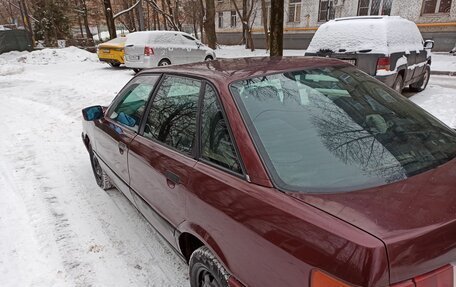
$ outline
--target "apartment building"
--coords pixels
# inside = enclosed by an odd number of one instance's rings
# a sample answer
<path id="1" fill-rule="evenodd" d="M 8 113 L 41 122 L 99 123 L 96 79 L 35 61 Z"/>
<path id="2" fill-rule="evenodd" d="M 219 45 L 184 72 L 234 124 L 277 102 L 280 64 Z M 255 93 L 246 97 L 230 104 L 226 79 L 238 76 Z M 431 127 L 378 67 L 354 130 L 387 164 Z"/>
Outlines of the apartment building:
<path id="1" fill-rule="evenodd" d="M 284 47 L 292 49 L 306 49 L 313 35 L 320 25 L 331 19 L 342 17 L 383 15 L 400 16 L 416 23 L 425 39 L 432 39 L 436 42 L 435 51 L 449 51 L 455 46 L 456 38 L 456 0 L 284 0 L 285 4 L 284 27 Z M 216 25 L 218 41 L 222 44 L 238 44 L 241 39 L 242 24 L 231 0 L 216 0 Z M 260 0 L 246 0 L 254 2 L 254 9 L 251 20 L 253 35 L 256 47 L 265 47 L 264 34 Z M 239 8 L 242 8 L 242 0 L 236 0 Z M 266 0 L 266 6 L 270 7 L 270 1 Z"/>

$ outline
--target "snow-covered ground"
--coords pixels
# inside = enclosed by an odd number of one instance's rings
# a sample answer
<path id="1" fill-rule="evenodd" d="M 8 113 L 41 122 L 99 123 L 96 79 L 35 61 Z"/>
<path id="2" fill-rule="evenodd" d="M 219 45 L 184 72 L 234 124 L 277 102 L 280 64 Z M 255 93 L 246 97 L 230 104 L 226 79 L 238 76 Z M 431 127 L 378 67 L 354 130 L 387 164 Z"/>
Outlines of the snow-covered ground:
<path id="1" fill-rule="evenodd" d="M 456 57 L 449 53 L 433 53 L 432 56 L 432 62 L 431 66 L 432 70 L 437 71 L 456 72 Z"/>
<path id="2" fill-rule="evenodd" d="M 135 74 L 127 69 L 112 69 L 108 65 L 98 62 L 95 55 L 75 48 L 31 52 L 0 54 L 0 144 L 1 148 L 0 156 L 0 286 L 158 286 L 189 286 L 187 279 L 187 267 L 126 199 L 116 189 L 105 192 L 98 188 L 93 177 L 87 153 L 81 141 L 81 108 L 95 104 L 108 104 L 119 90 Z M 408 94 L 412 100 L 451 126 L 456 128 L 456 77 L 433 76 L 427 90 L 416 95 Z M 219 57 L 239 57 L 251 54 L 239 47 L 223 47 L 218 52 Z M 254 55 L 266 55 L 265 51 L 257 50 Z"/>

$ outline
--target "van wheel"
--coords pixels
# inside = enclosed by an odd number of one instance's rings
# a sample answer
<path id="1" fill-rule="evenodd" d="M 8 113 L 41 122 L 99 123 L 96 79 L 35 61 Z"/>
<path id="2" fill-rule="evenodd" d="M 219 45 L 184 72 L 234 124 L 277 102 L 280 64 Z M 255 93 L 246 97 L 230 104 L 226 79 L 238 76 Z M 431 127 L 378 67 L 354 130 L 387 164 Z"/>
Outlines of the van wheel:
<path id="1" fill-rule="evenodd" d="M 399 93 L 402 93 L 403 88 L 404 84 L 403 82 L 403 78 L 401 74 L 398 74 L 396 79 L 394 83 L 392 88 Z"/>
<path id="2" fill-rule="evenodd" d="M 412 84 L 410 86 L 411 91 L 416 92 L 420 92 L 424 90 L 426 88 L 429 81 L 431 72 L 430 67 L 431 66 L 427 65 L 425 71 L 425 72 L 422 77 L 419 81 Z"/>
<path id="3" fill-rule="evenodd" d="M 171 62 L 167 59 L 162 59 L 158 64 L 158 66 L 166 66 L 171 65 Z"/>
<path id="4" fill-rule="evenodd" d="M 107 190 L 112 188 L 113 187 L 110 180 L 108 176 L 101 167 L 97 158 L 93 152 L 90 146 L 89 147 L 89 153 L 91 161 L 91 164 L 96 181 L 98 186 L 104 190 Z"/>
<path id="5" fill-rule="evenodd" d="M 222 266 L 217 259 L 206 246 L 202 246 L 194 251 L 191 256 L 189 261 L 190 279 L 191 287 L 228 287 L 228 279 L 229 275 L 223 266 Z"/>

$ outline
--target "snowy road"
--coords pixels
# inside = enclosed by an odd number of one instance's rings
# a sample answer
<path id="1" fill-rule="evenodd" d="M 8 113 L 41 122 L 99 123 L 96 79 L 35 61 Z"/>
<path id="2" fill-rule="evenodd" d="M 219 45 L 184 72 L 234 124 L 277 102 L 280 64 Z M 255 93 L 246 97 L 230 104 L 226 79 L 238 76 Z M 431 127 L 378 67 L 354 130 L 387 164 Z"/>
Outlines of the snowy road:
<path id="1" fill-rule="evenodd" d="M 115 189 L 106 193 L 98 188 L 93 177 L 88 157 L 80 138 L 81 126 L 81 108 L 94 104 L 107 104 L 121 87 L 134 75 L 127 69 L 112 69 L 98 62 L 88 53 L 72 49 L 66 49 L 58 52 L 44 51 L 33 54 L 9 54 L 0 56 L 0 196 L 0 286 L 187 286 L 187 267 L 126 199 Z M 456 77 L 432 76 L 429 88 L 424 92 L 410 98 L 450 125 L 456 128 Z"/>

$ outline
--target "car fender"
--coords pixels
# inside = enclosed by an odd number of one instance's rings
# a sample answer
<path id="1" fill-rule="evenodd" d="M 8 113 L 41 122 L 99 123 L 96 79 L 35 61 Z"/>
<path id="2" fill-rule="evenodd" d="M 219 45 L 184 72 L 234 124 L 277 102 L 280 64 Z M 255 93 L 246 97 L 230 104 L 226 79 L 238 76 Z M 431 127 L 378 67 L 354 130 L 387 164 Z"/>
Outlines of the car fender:
<path id="1" fill-rule="evenodd" d="M 177 226 L 177 231 L 175 235 L 176 242 L 180 249 L 179 242 L 179 236 L 183 233 L 187 233 L 192 235 L 202 242 L 204 246 L 208 247 L 227 271 L 231 274 L 230 270 L 228 266 L 227 260 L 223 252 L 220 247 L 213 238 L 207 230 L 201 226 L 195 223 L 185 221 L 181 223 Z M 182 250 L 179 250 L 180 251 L 182 254 Z"/>

